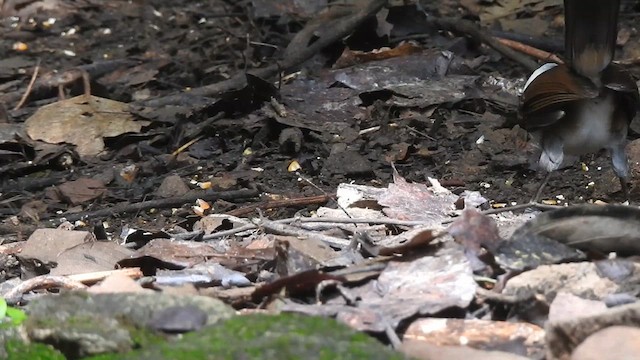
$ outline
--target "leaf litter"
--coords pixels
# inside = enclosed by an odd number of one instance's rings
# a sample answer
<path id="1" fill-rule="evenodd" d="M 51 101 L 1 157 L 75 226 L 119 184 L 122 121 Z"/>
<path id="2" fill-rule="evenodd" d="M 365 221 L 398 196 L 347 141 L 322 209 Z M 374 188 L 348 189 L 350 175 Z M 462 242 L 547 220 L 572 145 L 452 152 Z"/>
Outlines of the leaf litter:
<path id="1" fill-rule="evenodd" d="M 277 37 L 247 43 L 254 48 L 233 59 L 244 40 L 231 49 L 214 34 L 221 29 L 201 17 L 202 26 L 190 36 L 180 36 L 195 8 L 178 11 L 166 6 L 170 18 L 152 10 L 166 42 L 151 50 L 144 41 L 115 52 L 142 53 L 132 62 L 97 62 L 90 68 L 71 59 L 59 60 L 69 72 L 50 74 L 37 81 L 26 108 L 10 111 L 1 125 L 3 200 L 19 210 L 2 223 L 17 242 L 0 246 L 4 272 L 1 290 L 11 304 L 21 304 L 60 289 L 83 289 L 97 293 L 180 293 L 211 296 L 244 311 L 290 312 L 333 317 L 358 330 L 368 332 L 414 356 L 428 359 L 433 348 L 462 355 L 460 345 L 533 357 L 562 358 L 604 325 L 620 325 L 623 319 L 638 320 L 634 312 L 638 267 L 625 257 L 637 255 L 637 210 L 624 205 L 574 205 L 542 213 L 485 212 L 530 196 L 527 184 L 536 184 L 526 156 L 536 150 L 509 121 L 517 101 L 512 79 L 478 70 L 487 67 L 511 74 L 494 53 L 466 47 L 461 37 L 436 35 L 432 50 L 410 41 L 364 50 L 355 33 L 334 56 L 334 66 L 285 76 L 274 84 L 270 75 L 247 74 L 232 78 L 248 55 L 259 65 L 269 65 L 274 48 L 293 58 L 299 48 L 278 43 Z M 537 36 L 555 29 L 558 1 L 510 1 L 467 3 L 461 4 L 484 24 L 499 23 L 503 29 Z M 208 320 L 197 306 L 177 305 L 156 313 L 146 324 L 163 332 L 197 331 Z M 607 196 L 606 172 L 598 173 L 599 157 L 568 173 L 571 200 Z M 254 17 L 275 33 L 284 30 L 267 19 L 286 15 L 311 20 L 327 3 L 311 1 L 274 7 L 269 2 L 253 1 Z M 415 9 L 395 4 L 376 13 L 377 27 L 365 31 L 392 38 L 421 23 L 409 20 Z M 16 56 L 0 62 L 2 77 L 24 78 L 24 69 L 35 66 L 30 56 Z M 76 74 L 87 74 L 114 96 L 78 95 Z M 188 67 L 198 70 L 203 83 L 242 79 L 218 92 L 199 87 Z M 132 22 L 145 20 L 145 5 L 131 4 L 124 8 Z M 173 83 L 195 88 L 192 96 L 167 92 L 166 73 Z M 192 49 L 175 51 L 164 47 L 178 37 L 191 43 Z M 35 102 L 50 98 L 56 91 L 77 96 L 40 106 Z M 313 44 L 302 30 L 291 44 Z M 588 299 L 570 318 L 557 315 Z M 17 92 L 6 92 L 2 101 L 15 106 Z M 593 177 L 595 185 L 571 188 L 571 184 Z M 236 17 L 224 18 L 230 30 L 242 25 Z M 203 57 L 223 65 L 199 69 Z M 96 16 L 91 9 L 78 8 L 64 10 Z M 43 167 L 54 173 L 43 180 L 36 175 Z M 442 15 L 459 8 L 442 2 Z M 177 101 L 162 103 L 162 96 L 183 96 Z M 45 188 L 36 201 L 24 195 Z M 227 4 L 212 2 L 214 9 L 228 11 Z M 308 195 L 324 192 L 312 206 Z M 42 51 L 42 43 L 34 41 L 32 52 Z M 275 205 L 299 209 L 295 215 Z M 88 46 L 91 36 L 74 40 Z M 203 38 L 218 43 L 202 47 Z M 249 218 L 233 216 L 241 209 Z M 212 52 L 217 45 L 230 51 Z"/>

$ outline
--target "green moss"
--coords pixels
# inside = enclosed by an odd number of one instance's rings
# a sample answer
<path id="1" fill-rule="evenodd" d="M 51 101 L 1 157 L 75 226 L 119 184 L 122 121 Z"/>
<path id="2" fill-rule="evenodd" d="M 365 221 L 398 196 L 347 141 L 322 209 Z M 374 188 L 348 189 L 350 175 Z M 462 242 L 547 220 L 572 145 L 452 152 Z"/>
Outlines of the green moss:
<path id="1" fill-rule="evenodd" d="M 135 348 L 142 348 L 154 345 L 155 344 L 161 343 L 166 341 L 166 337 L 158 333 L 146 328 L 139 328 L 135 326 L 131 325 L 126 327 L 130 334 L 132 340 Z"/>
<path id="2" fill-rule="evenodd" d="M 305 359 L 335 360 L 346 359 L 404 359 L 402 355 L 391 350 L 365 334 L 353 330 L 331 319 L 288 314 L 275 316 L 256 314 L 257 315 L 237 316 L 197 332 L 187 334 L 179 341 L 172 341 L 113 357 L 107 355 L 93 358 L 102 360 L 119 359 L 236 359 Z"/>
<path id="3" fill-rule="evenodd" d="M 47 345 L 36 343 L 26 344 L 18 340 L 8 340 L 4 345 L 8 356 L 7 359 L 12 360 L 64 360 L 65 358 L 60 352 Z"/>
<path id="4" fill-rule="evenodd" d="M 72 330 L 75 332 L 92 331 L 99 331 L 103 329 L 99 320 L 101 319 L 89 314 L 80 314 L 63 318 L 59 318 L 54 314 L 50 317 L 29 317 L 25 323 L 28 328 L 42 329 L 45 328 L 53 329 L 64 328 Z"/>

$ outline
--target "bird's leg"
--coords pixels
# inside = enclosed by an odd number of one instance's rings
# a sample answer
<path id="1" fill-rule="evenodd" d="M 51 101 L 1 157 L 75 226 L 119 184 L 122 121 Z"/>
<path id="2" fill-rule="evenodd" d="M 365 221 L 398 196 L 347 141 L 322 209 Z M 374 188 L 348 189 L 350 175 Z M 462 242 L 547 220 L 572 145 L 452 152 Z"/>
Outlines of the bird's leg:
<path id="1" fill-rule="evenodd" d="M 627 181 L 629 172 L 628 161 L 627 156 L 625 150 L 625 145 L 626 144 L 622 143 L 615 146 L 610 149 L 612 166 L 615 173 L 618 177 L 620 181 L 621 187 L 625 200 L 625 201 L 629 201 L 629 190 Z"/>
<path id="2" fill-rule="evenodd" d="M 547 183 L 553 171 L 558 169 L 562 163 L 564 158 L 564 145 L 561 138 L 552 134 L 547 133 L 543 135 L 541 146 L 542 150 L 539 161 L 539 166 L 548 173 L 545 177 L 536 192 L 535 196 L 531 199 L 530 203 L 537 203 L 542 193 L 543 189 Z"/>
<path id="3" fill-rule="evenodd" d="M 537 203 L 540 197 L 541 197 L 542 191 L 546 185 L 552 173 L 553 172 L 547 172 L 547 173 L 544 178 L 537 190 L 534 197 L 530 200 L 530 203 L 535 204 L 533 203 Z"/>
<path id="4" fill-rule="evenodd" d="M 628 203 L 630 200 L 629 188 L 628 186 L 627 179 L 623 177 L 619 177 L 620 182 L 622 191 L 624 196 L 624 200 Z"/>
<path id="5" fill-rule="evenodd" d="M 541 144 L 542 152 L 540 156 L 539 163 L 540 167 L 546 171 L 551 172 L 558 169 L 561 165 L 564 159 L 564 144 L 562 139 L 554 134 L 550 133 L 544 133 L 543 135 Z"/>
<path id="6" fill-rule="evenodd" d="M 85 96 L 90 97 L 91 95 L 91 88 L 90 77 L 87 71 L 82 70 L 81 75 L 83 81 L 83 85 L 84 91 Z"/>

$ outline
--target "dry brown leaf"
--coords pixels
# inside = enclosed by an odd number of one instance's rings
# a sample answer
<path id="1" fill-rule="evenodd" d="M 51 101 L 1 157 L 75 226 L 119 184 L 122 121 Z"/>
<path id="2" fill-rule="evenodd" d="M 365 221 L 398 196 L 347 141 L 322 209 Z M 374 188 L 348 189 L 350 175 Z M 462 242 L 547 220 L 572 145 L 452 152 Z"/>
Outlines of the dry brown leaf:
<path id="1" fill-rule="evenodd" d="M 403 220 L 420 220 L 425 221 L 425 226 L 439 226 L 442 221 L 449 218 L 451 213 L 455 208 L 454 204 L 459 197 L 445 190 L 432 192 L 433 187 L 429 189 L 425 184 L 419 183 L 409 183 L 402 177 L 398 173 L 394 171 L 394 182 L 389 185 L 385 192 L 377 197 L 379 204 L 385 206 L 384 213 L 391 218 Z"/>
<path id="2" fill-rule="evenodd" d="M 89 272 L 95 272 L 113 270 L 117 262 L 124 257 L 130 256 L 134 252 L 131 250 L 114 242 L 102 241 L 92 241 L 83 243 L 69 248 L 59 253 L 56 260 L 58 264 L 57 267 L 51 270 L 51 275 L 70 275 L 81 274 Z"/>
<path id="3" fill-rule="evenodd" d="M 96 156 L 104 149 L 103 137 L 112 137 L 131 132 L 139 132 L 143 126 L 149 125 L 149 121 L 134 121 L 133 116 L 129 113 L 127 104 L 112 100 L 91 96 L 82 95 L 73 98 L 46 105 L 37 110 L 25 123 L 25 131 L 33 140 L 40 140 L 50 143 L 68 143 L 76 145 L 78 154 L 82 157 Z"/>
<path id="4" fill-rule="evenodd" d="M 99 180 L 87 178 L 81 178 L 77 180 L 64 183 L 58 186 L 57 189 L 59 196 L 71 205 L 76 205 L 91 201 L 100 197 L 106 193 L 106 189 L 104 183 Z"/>

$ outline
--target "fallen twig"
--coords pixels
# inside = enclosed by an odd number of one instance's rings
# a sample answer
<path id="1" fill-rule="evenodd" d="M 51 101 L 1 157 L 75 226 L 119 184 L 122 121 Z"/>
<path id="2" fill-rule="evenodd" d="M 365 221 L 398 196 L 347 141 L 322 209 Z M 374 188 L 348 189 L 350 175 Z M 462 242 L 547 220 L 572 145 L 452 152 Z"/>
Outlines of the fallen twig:
<path id="1" fill-rule="evenodd" d="M 27 88 L 25 92 L 19 102 L 14 108 L 14 111 L 20 109 L 24 104 L 28 98 L 32 90 L 37 78 L 40 68 L 40 59 L 38 59 L 31 78 Z"/>
<path id="2" fill-rule="evenodd" d="M 427 225 L 431 223 L 420 220 L 400 220 L 388 218 L 310 218 L 293 217 L 295 218 L 289 218 L 270 221 L 273 223 L 279 224 L 295 226 L 295 223 L 324 223 L 347 224 L 393 225 L 398 226 L 406 226 L 410 227 Z M 502 213 L 502 212 L 524 210 L 530 208 L 534 208 L 540 210 L 554 210 L 561 207 L 551 205 L 527 203 L 503 208 L 486 210 L 481 213 L 486 215 Z M 235 235 L 247 231 L 258 229 L 260 226 L 253 224 L 248 224 L 237 228 L 218 232 L 203 236 L 201 241 L 206 241 Z M 182 233 L 175 236 L 182 238 L 188 238 L 198 233 L 198 232 Z M 454 221 L 458 218 L 454 217 L 443 221 L 439 224 L 445 225 Z"/>
<path id="3" fill-rule="evenodd" d="M 564 61 L 554 54 L 543 50 L 538 49 L 528 45 L 512 40 L 500 38 L 497 38 L 498 41 L 503 44 L 520 52 L 531 56 L 544 61 L 552 61 L 556 63 L 562 64 Z"/>
<path id="4" fill-rule="evenodd" d="M 430 21 L 436 26 L 440 28 L 454 32 L 466 34 L 496 50 L 504 56 L 513 60 L 520 64 L 528 70 L 533 71 L 538 68 L 538 64 L 526 56 L 520 53 L 499 42 L 496 38 L 481 30 L 477 25 L 472 22 L 467 20 L 443 18 L 434 18 Z"/>
<path id="5" fill-rule="evenodd" d="M 551 53 L 564 53 L 564 42 L 560 39 L 554 39 L 534 37 L 534 36 L 522 34 L 506 31 L 494 30 L 489 31 L 493 37 L 510 40 L 538 49 Z"/>
<path id="6" fill-rule="evenodd" d="M 107 271 L 103 271 L 87 273 L 70 275 L 67 276 L 70 280 L 77 281 L 84 284 L 91 284 L 96 283 L 112 275 L 118 274 L 126 276 L 133 279 L 137 279 L 142 278 L 143 274 L 140 268 L 134 267 L 136 268 L 126 268 L 114 270 Z"/>
<path id="7" fill-rule="evenodd" d="M 271 209 L 294 206 L 304 206 L 316 204 L 323 204 L 331 199 L 331 195 L 320 195 L 318 196 L 306 197 L 281 200 L 274 200 L 246 206 L 226 212 L 225 215 L 238 216 L 249 214 L 254 212 L 258 209 L 266 210 Z"/>
<path id="8" fill-rule="evenodd" d="M 304 230 L 291 226 L 273 221 L 262 219 L 258 219 L 256 222 L 258 226 L 265 229 L 278 234 L 283 235 L 302 237 L 321 241 L 338 248 L 343 249 L 349 246 L 351 242 L 348 240 Z"/>
<path id="9" fill-rule="evenodd" d="M 293 217 L 295 218 L 289 218 L 271 221 L 278 224 L 287 224 L 289 225 L 297 223 L 328 223 L 343 224 L 347 223 L 354 224 L 372 224 L 385 225 L 408 226 L 422 226 L 427 223 L 423 221 L 410 221 L 385 218 L 382 219 L 370 218 L 307 218 Z M 233 229 L 218 232 L 203 236 L 202 240 L 205 241 L 235 235 L 247 231 L 258 229 L 259 225 L 252 224 L 250 225 L 246 225 Z M 178 235 L 178 237 L 183 238 L 192 236 L 192 233 L 183 233 Z"/>
<path id="10" fill-rule="evenodd" d="M 17 285 L 3 296 L 8 304 L 17 304 L 22 298 L 23 294 L 38 289 L 43 289 L 60 288 L 72 290 L 77 289 L 85 289 L 87 286 L 78 281 L 73 280 L 65 276 L 61 276 L 41 275 L 43 276 L 38 276 L 25 281 Z"/>
<path id="11" fill-rule="evenodd" d="M 63 217 L 68 221 L 74 221 L 82 219 L 89 219 L 99 217 L 113 216 L 124 213 L 133 213 L 154 208 L 163 208 L 181 206 L 191 203 L 201 198 L 206 201 L 225 200 L 233 200 L 251 198 L 259 194 L 258 190 L 247 189 L 221 192 L 206 191 L 202 191 L 194 193 L 190 193 L 186 196 L 155 200 L 146 201 L 135 203 L 129 203 L 118 205 L 108 208 L 95 211 L 90 211 L 58 215 L 46 215 L 41 218 L 48 219 L 55 217 Z"/>

